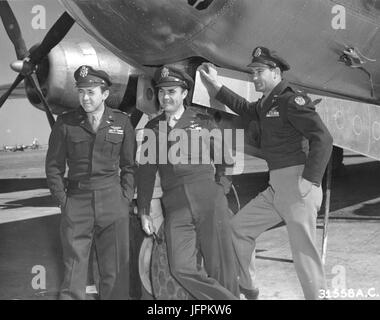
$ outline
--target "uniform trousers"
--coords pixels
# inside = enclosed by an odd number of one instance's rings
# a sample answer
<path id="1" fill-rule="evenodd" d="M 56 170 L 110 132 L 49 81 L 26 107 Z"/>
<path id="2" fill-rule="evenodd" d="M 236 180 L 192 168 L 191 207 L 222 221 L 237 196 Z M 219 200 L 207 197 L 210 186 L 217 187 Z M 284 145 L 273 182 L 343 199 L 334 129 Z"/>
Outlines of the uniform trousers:
<path id="1" fill-rule="evenodd" d="M 237 278 L 237 266 L 234 256 L 234 252 L 232 243 L 230 222 L 231 216 L 229 212 L 227 200 L 222 186 L 218 185 L 212 180 L 202 180 L 204 181 L 185 184 L 164 192 L 162 199 L 165 211 L 165 237 L 167 242 L 168 260 L 171 273 L 176 280 L 190 293 L 193 298 L 203 300 L 223 300 L 238 299 L 239 293 Z M 199 252 L 203 258 L 203 265 L 200 261 Z"/>
<path id="2" fill-rule="evenodd" d="M 128 299 L 129 281 L 129 217 L 127 201 L 123 199 L 119 185 L 105 189 L 89 191 L 76 190 L 69 192 L 66 203 L 62 209 L 60 231 L 63 250 L 64 270 L 64 279 L 62 284 L 59 298 L 63 300 L 70 299 L 85 299 L 85 293 L 87 278 L 89 258 L 91 246 L 94 240 L 99 269 L 99 293 L 100 299 Z"/>
<path id="3" fill-rule="evenodd" d="M 326 289 L 325 276 L 320 256 L 316 247 L 316 225 L 317 213 L 322 203 L 322 190 L 320 186 L 313 185 L 310 191 L 302 196 L 299 186 L 299 180 L 304 168 L 303 164 L 270 171 L 270 186 L 240 210 L 232 219 L 233 242 L 239 266 L 239 282 L 242 288 L 251 289 L 255 287 L 255 278 L 256 274 L 254 262 L 256 241 L 257 237 L 265 231 L 283 221 L 286 223 L 294 265 L 306 299 L 317 299 L 321 289 Z"/>

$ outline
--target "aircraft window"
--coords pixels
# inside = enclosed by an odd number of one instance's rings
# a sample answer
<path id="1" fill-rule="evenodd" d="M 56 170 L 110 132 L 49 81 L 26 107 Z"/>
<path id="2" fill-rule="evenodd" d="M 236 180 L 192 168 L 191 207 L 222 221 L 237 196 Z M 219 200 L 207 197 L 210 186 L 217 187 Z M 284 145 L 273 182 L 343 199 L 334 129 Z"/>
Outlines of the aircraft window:
<path id="1" fill-rule="evenodd" d="M 214 0 L 188 0 L 188 4 L 193 7 L 197 9 L 198 10 L 204 10 L 208 8 Z"/>

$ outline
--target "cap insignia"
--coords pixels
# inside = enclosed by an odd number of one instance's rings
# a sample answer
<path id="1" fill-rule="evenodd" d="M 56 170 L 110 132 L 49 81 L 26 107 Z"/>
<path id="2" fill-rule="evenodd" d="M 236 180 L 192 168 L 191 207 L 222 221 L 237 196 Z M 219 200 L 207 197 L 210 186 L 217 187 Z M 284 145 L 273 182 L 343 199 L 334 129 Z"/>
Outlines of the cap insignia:
<path id="1" fill-rule="evenodd" d="M 82 77 L 86 77 L 88 74 L 88 67 L 84 66 L 82 66 L 80 70 L 80 74 L 78 74 Z"/>
<path id="2" fill-rule="evenodd" d="M 169 69 L 165 67 L 164 67 L 161 72 L 161 78 L 165 78 L 169 76 Z"/>
<path id="3" fill-rule="evenodd" d="M 262 51 L 260 47 L 259 47 L 255 50 L 254 55 L 254 57 L 259 57 L 262 53 Z"/>

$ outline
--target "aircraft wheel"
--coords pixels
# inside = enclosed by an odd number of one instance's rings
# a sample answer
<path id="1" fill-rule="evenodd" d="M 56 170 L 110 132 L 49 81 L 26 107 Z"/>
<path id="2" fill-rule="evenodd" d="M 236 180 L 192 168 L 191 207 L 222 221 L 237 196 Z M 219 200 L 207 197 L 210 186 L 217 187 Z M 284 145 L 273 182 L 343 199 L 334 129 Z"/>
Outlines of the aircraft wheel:
<path id="1" fill-rule="evenodd" d="M 151 272 L 152 285 L 153 293 L 156 299 L 165 300 L 186 300 L 190 299 L 189 293 L 179 284 L 175 278 L 171 275 L 168 262 L 167 251 L 164 229 L 162 224 L 157 235 L 163 241 L 159 244 L 154 240 L 152 251 Z"/>

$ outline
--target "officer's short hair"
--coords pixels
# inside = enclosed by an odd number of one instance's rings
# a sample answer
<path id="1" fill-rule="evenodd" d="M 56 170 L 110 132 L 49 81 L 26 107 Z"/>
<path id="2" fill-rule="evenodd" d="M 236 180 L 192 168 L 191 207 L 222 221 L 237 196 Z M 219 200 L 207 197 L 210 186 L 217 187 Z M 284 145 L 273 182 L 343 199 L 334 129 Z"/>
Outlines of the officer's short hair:
<path id="1" fill-rule="evenodd" d="M 103 93 L 107 90 L 110 90 L 110 87 L 107 85 L 101 85 L 100 88 L 102 93 Z"/>

